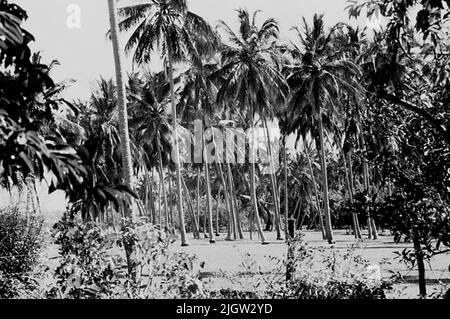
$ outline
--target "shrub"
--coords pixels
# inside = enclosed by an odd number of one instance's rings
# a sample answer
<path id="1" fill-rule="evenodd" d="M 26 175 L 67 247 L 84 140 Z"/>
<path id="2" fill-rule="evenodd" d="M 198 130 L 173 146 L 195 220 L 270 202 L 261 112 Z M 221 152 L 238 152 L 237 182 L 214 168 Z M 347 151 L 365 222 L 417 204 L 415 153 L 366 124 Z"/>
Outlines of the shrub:
<path id="1" fill-rule="evenodd" d="M 262 272 L 256 263 L 247 263 L 252 269 L 246 268 L 247 273 L 253 273 L 251 282 L 247 280 L 243 283 L 239 282 L 240 278 L 232 277 L 228 278 L 232 284 L 243 289 L 223 289 L 215 291 L 208 291 L 209 297 L 228 299 L 238 298 L 295 299 L 386 299 L 386 292 L 393 287 L 390 281 L 382 279 L 378 267 L 375 267 L 355 253 L 355 246 L 342 253 L 337 250 L 311 250 L 303 239 L 302 233 L 298 233 L 295 238 L 289 241 L 289 260 L 282 260 L 272 257 L 267 257 L 279 265 L 269 275 Z"/>
<path id="2" fill-rule="evenodd" d="M 21 214 L 17 205 L 0 210 L 0 298 L 13 298 L 18 296 L 22 290 L 33 289 L 37 286 L 30 274 L 38 260 L 43 238 L 43 218 L 39 216 L 33 215 Z"/>
<path id="3" fill-rule="evenodd" d="M 82 299 L 87 298 L 91 299 L 102 298 L 107 298 L 111 296 L 118 281 L 117 272 L 117 262 L 108 253 L 108 249 L 113 248 L 113 242 L 111 239 L 111 233 L 101 227 L 96 223 L 83 223 L 64 215 L 61 221 L 56 224 L 53 228 L 53 235 L 55 239 L 55 243 L 59 245 L 59 252 L 61 256 L 60 263 L 55 271 L 55 277 L 57 281 L 57 286 L 52 288 L 46 295 L 50 298 L 67 298 Z"/>
<path id="4" fill-rule="evenodd" d="M 378 266 L 371 265 L 368 261 L 364 259 L 359 255 L 355 254 L 355 246 L 342 253 L 337 250 L 318 250 L 314 254 L 303 240 L 303 236 L 300 233 L 290 244 L 293 251 L 293 258 L 292 262 L 294 271 L 292 278 L 288 285 L 284 296 L 288 298 L 311 299 L 386 299 L 386 292 L 392 288 L 392 282 L 381 278 L 381 272 Z"/>
<path id="5" fill-rule="evenodd" d="M 195 298 L 203 295 L 203 288 L 201 283 L 194 274 L 193 266 L 195 257 L 185 253 L 174 253 L 169 251 L 169 246 L 172 241 L 171 235 L 151 224 L 145 219 L 140 219 L 134 227 L 125 226 L 118 232 L 98 223 L 87 223 L 65 216 L 59 223 L 55 225 L 53 234 L 60 247 L 61 261 L 55 272 L 57 283 L 46 295 L 51 298 L 97 299 L 126 298 L 140 299 L 155 298 Z M 134 245 L 137 261 L 138 277 L 135 281 L 129 276 L 122 248 L 124 241 Z"/>
<path id="6" fill-rule="evenodd" d="M 118 296 L 122 297 L 125 293 L 127 297 L 137 299 L 159 298 L 170 299 L 185 299 L 202 298 L 206 297 L 202 283 L 199 279 L 199 272 L 194 270 L 194 265 L 196 260 L 196 256 L 183 252 L 172 252 L 169 248 L 175 241 L 175 236 L 166 230 L 161 230 L 159 226 L 152 225 L 146 218 L 142 218 L 132 227 L 124 227 L 121 232 L 120 239 L 117 243 L 120 247 L 126 238 L 127 241 L 132 240 L 135 248 L 138 262 L 138 272 L 140 275 L 137 282 L 132 281 L 128 276 L 125 291 L 118 292 Z"/>

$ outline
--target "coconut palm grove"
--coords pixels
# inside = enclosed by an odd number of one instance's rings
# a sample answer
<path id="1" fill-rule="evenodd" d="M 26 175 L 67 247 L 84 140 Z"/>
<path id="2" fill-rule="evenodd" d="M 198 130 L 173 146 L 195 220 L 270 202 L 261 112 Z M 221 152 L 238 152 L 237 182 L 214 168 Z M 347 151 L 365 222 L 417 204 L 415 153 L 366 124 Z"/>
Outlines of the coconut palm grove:
<path id="1" fill-rule="evenodd" d="M 297 13 L 297 24 L 282 28 L 283 16 L 271 16 L 271 8 L 247 9 L 245 0 L 215 21 L 194 11 L 187 0 L 102 1 L 109 23 L 100 27 L 114 59 L 108 65 L 114 76 L 91 78 L 91 97 L 68 98 L 66 92 L 78 79 L 55 80 L 54 72 L 66 68 L 55 56 L 34 49 L 41 35 L 26 30 L 29 17 L 24 1 L 0 0 L 0 299 L 432 299 L 450 299 L 450 0 L 348 0 L 345 10 L 346 19 L 337 23 L 319 10 L 312 14 Z"/>

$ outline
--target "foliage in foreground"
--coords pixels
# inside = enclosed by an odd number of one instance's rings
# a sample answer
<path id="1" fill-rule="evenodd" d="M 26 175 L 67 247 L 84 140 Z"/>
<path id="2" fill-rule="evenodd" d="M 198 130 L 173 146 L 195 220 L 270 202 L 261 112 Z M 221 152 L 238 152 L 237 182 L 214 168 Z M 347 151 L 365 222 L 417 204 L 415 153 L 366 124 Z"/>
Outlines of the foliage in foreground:
<path id="1" fill-rule="evenodd" d="M 170 236 L 156 227 L 141 220 L 135 230 L 126 226 L 118 233 L 104 228 L 100 224 L 92 223 L 85 224 L 66 217 L 54 227 L 54 235 L 60 247 L 61 262 L 56 271 L 57 285 L 48 293 L 48 297 L 59 298 L 79 298 L 100 299 L 131 298 L 136 299 L 159 298 L 275 298 L 310 299 L 379 299 L 386 298 L 386 293 L 391 287 L 390 283 L 367 272 L 368 262 L 355 254 L 352 248 L 343 256 L 334 251 L 331 255 L 322 252 L 318 255 L 313 253 L 299 236 L 290 243 L 292 255 L 290 261 L 294 270 L 290 280 L 286 281 L 284 276 L 286 272 L 286 261 L 279 261 L 274 277 L 269 280 L 263 277 L 254 264 L 247 265 L 248 273 L 252 273 L 252 284 L 247 283 L 240 288 L 216 289 L 213 283 L 203 279 L 195 257 L 189 254 L 172 252 L 169 248 L 171 241 Z M 123 258 L 116 253 L 125 240 L 131 240 L 135 243 L 140 276 L 135 283 L 128 276 Z M 237 278 L 224 278 L 236 286 Z"/>
<path id="2" fill-rule="evenodd" d="M 42 217 L 34 215 L 28 216 L 19 212 L 18 206 L 12 206 L 0 210 L 0 298 L 17 298 L 23 290 L 32 290 L 36 288 L 36 283 L 30 274 L 38 260 L 43 236 L 43 221 Z"/>
<path id="3" fill-rule="evenodd" d="M 206 298 L 239 299 L 260 298 L 279 299 L 386 299 L 388 292 L 392 290 L 392 281 L 381 278 L 380 269 L 372 265 L 356 253 L 357 247 L 352 247 L 342 253 L 337 250 L 311 250 L 300 234 L 289 242 L 289 261 L 267 257 L 277 265 L 268 275 L 250 256 L 242 263 L 243 275 L 221 273 L 207 279 L 201 270 L 205 263 L 199 263 L 195 256 L 186 253 L 174 252 L 169 248 L 173 241 L 170 235 L 143 220 L 139 221 L 135 231 L 127 226 L 117 232 L 98 223 L 84 223 L 66 216 L 53 228 L 53 235 L 59 247 L 60 261 L 54 273 L 48 275 L 54 276 L 54 282 L 44 294 L 44 287 L 39 288 L 36 282 L 26 280 L 35 276 L 23 272 L 21 277 L 12 277 L 8 283 L 2 279 L 2 289 L 8 284 L 8 291 L 1 290 L 2 298 L 28 297 L 66 299 L 120 299 L 126 298 L 139 299 L 155 298 L 172 299 L 202 299 Z M 130 279 L 121 247 L 126 239 L 135 242 L 140 276 L 136 282 Z M 36 258 L 28 257 L 31 262 L 27 268 L 28 273 L 32 271 Z M 446 294 L 444 289 L 441 294 L 434 294 L 432 298 L 442 298 Z M 17 220 L 18 214 L 11 215 Z M 290 271 L 290 279 L 285 278 Z"/>
<path id="4" fill-rule="evenodd" d="M 118 232 L 108 229 L 97 223 L 84 223 L 76 219 L 65 217 L 54 227 L 54 236 L 60 247 L 61 261 L 55 272 L 57 285 L 48 292 L 47 296 L 53 298 L 86 299 L 137 298 L 191 298 L 196 296 L 199 291 L 200 284 L 193 273 L 193 263 L 194 257 L 183 253 L 170 253 L 168 249 L 171 239 L 165 232 L 143 220 L 139 221 L 135 228 L 125 226 Z M 136 282 L 129 277 L 124 259 L 119 252 L 124 242 L 133 242 L 136 248 L 137 260 L 140 275 Z"/>

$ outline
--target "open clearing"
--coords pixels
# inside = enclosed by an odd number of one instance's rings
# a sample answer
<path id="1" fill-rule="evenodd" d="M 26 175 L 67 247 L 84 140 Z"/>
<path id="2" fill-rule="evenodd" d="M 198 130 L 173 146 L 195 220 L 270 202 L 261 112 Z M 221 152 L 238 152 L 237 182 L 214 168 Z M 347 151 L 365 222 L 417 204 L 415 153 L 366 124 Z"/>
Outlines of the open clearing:
<path id="1" fill-rule="evenodd" d="M 252 264 L 255 272 L 258 270 L 266 274 L 272 273 L 276 267 L 276 260 L 285 259 L 287 248 L 284 241 L 276 241 L 276 232 L 270 232 L 265 234 L 270 245 L 261 245 L 256 234 L 254 234 L 253 241 L 249 240 L 249 233 L 243 233 L 246 239 L 238 241 L 224 241 L 226 234 L 221 234 L 216 240 L 216 244 L 210 244 L 208 239 L 195 240 L 189 233 L 190 246 L 182 248 L 179 238 L 171 247 L 171 251 L 184 251 L 197 256 L 197 266 L 203 277 L 211 283 L 216 288 L 225 288 L 230 287 L 229 280 L 224 280 L 224 275 L 231 277 L 243 277 L 247 280 L 251 280 L 253 276 L 242 264 Z M 416 298 L 418 294 L 417 275 L 417 269 L 410 269 L 398 259 L 396 253 L 400 253 L 404 248 L 411 248 L 413 244 L 405 243 L 396 244 L 391 235 L 381 235 L 378 240 L 364 240 L 357 242 L 352 235 L 348 235 L 345 230 L 335 230 L 336 245 L 329 245 L 323 240 L 320 232 L 308 231 L 304 232 L 308 246 L 318 251 L 323 249 L 327 252 L 335 249 L 343 253 L 355 246 L 354 254 L 360 255 L 371 263 L 380 265 L 383 277 L 390 277 L 394 274 L 400 274 L 400 278 L 396 279 L 394 287 L 396 291 L 392 293 L 392 297 L 411 298 Z M 436 256 L 427 267 L 427 281 L 429 292 L 439 290 L 450 283 L 450 254 Z M 58 254 L 56 245 L 50 245 L 43 253 L 46 265 L 56 266 Z M 52 211 L 44 209 L 43 213 L 46 217 L 49 226 L 58 220 L 62 214 L 62 210 Z M 201 262 L 205 262 L 202 268 L 198 267 Z M 61 199 L 51 195 L 52 200 Z M 47 202 L 43 200 L 44 208 Z"/>
<path id="2" fill-rule="evenodd" d="M 175 251 L 183 251 L 194 254 L 198 257 L 198 262 L 204 262 L 204 266 L 200 271 L 210 278 L 220 278 L 224 272 L 231 276 L 243 275 L 252 276 L 248 274 L 243 274 L 244 268 L 242 263 L 253 264 L 255 269 L 259 268 L 262 273 L 270 274 L 276 267 L 276 260 L 285 259 L 287 248 L 284 241 L 276 241 L 276 232 L 266 233 L 270 244 L 262 246 L 257 239 L 249 240 L 249 234 L 245 233 L 246 240 L 240 241 L 224 241 L 225 233 L 218 237 L 215 244 L 210 244 L 207 239 L 195 240 L 190 238 L 191 246 L 181 248 L 179 241 L 170 248 Z M 360 255 L 372 264 L 380 265 L 383 277 L 390 277 L 394 274 L 399 274 L 400 278 L 395 280 L 394 291 L 391 295 L 395 294 L 403 298 L 414 298 L 418 296 L 417 279 L 417 269 L 410 269 L 396 257 L 396 253 L 400 253 L 404 248 L 411 248 L 411 244 L 395 244 L 392 236 L 380 236 L 378 240 L 364 240 L 357 243 L 352 235 L 347 235 L 344 230 L 337 230 L 335 233 L 336 245 L 329 245 L 323 240 L 320 232 L 308 231 L 304 232 L 308 246 L 318 251 L 323 249 L 327 252 L 336 249 L 343 254 L 354 246 L 354 255 Z M 435 257 L 427 269 L 427 281 L 430 293 L 436 290 L 442 289 L 442 284 L 450 284 L 450 254 Z M 217 288 L 228 287 L 226 281 L 216 280 Z"/>

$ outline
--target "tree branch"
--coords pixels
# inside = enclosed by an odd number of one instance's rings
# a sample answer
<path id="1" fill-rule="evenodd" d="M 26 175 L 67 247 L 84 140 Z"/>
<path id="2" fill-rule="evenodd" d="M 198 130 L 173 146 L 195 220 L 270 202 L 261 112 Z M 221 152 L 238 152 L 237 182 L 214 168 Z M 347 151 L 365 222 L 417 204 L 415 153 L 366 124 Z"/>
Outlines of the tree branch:
<path id="1" fill-rule="evenodd" d="M 430 124 L 435 128 L 444 136 L 446 141 L 450 144 L 450 134 L 441 121 L 437 119 L 426 110 L 415 105 L 411 103 L 386 92 L 382 92 L 380 95 L 381 98 L 389 102 L 396 104 L 405 108 L 417 114 L 422 117 Z"/>

